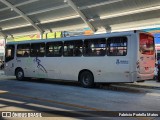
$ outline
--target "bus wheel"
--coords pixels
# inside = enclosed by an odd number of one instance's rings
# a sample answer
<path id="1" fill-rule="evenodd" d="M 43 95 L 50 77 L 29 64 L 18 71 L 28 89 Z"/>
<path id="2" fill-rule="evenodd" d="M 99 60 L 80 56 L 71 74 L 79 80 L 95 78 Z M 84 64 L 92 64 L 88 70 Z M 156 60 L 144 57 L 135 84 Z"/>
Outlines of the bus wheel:
<path id="1" fill-rule="evenodd" d="M 20 68 L 16 70 L 16 76 L 17 80 L 23 80 L 24 78 L 24 73 L 22 69 Z"/>
<path id="2" fill-rule="evenodd" d="M 80 74 L 80 79 L 79 80 L 82 86 L 86 88 L 90 88 L 93 87 L 94 83 L 94 78 L 91 72 L 87 71 L 85 71 Z"/>

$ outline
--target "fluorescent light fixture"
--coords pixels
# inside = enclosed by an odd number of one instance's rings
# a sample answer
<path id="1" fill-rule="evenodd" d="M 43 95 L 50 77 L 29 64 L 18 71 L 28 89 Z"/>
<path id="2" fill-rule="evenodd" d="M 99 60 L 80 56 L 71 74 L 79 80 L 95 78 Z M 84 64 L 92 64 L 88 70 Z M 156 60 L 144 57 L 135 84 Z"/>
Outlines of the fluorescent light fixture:
<path id="1" fill-rule="evenodd" d="M 151 11 L 155 10 L 159 10 L 160 8 L 160 6 L 153 6 L 155 7 L 141 8 L 143 9 L 132 10 L 124 12 L 114 14 L 108 15 L 102 15 L 101 14 L 100 19 L 107 19 L 117 17 L 128 15 L 139 13 Z M 96 17 L 95 20 L 99 20 L 99 18 L 97 19 Z"/>
<path id="2" fill-rule="evenodd" d="M 79 7 L 80 10 L 91 8 L 100 6 L 110 4 L 117 2 L 124 1 L 122 0 L 109 0 L 111 1 L 102 2 L 91 5 L 83 6 L 84 7 Z"/>
<path id="3" fill-rule="evenodd" d="M 5 30 L 9 30 L 19 28 L 30 26 L 33 26 L 30 24 L 27 24 L 23 25 L 18 25 L 10 27 L 7 27 L 3 28 L 3 32 Z"/>
<path id="4" fill-rule="evenodd" d="M 77 18 L 81 17 L 78 15 L 73 15 L 75 16 L 70 16 L 59 18 L 53 19 L 55 18 L 48 20 L 39 22 L 42 24 L 47 23 L 48 23 L 61 21 L 66 20 Z"/>

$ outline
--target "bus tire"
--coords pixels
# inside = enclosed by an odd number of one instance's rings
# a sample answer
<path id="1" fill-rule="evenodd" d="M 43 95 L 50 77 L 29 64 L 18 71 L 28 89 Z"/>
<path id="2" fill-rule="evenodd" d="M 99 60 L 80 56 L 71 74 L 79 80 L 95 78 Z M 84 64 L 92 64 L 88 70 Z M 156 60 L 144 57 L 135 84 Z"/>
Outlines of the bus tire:
<path id="1" fill-rule="evenodd" d="M 94 79 L 93 74 L 89 71 L 85 71 L 81 73 L 80 76 L 79 81 L 82 86 L 86 88 L 90 88 L 94 86 Z"/>
<path id="2" fill-rule="evenodd" d="M 24 80 L 24 73 L 22 69 L 20 68 L 16 70 L 16 79 L 19 80 Z"/>

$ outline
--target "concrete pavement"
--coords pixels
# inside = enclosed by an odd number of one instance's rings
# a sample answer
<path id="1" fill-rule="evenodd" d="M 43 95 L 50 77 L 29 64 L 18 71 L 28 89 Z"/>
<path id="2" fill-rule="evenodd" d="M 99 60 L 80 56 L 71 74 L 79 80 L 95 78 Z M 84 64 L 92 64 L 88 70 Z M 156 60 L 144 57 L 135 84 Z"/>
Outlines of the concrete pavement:
<path id="1" fill-rule="evenodd" d="M 158 82 L 155 80 L 147 80 L 143 82 L 127 83 L 121 83 L 117 85 L 124 86 L 135 87 L 140 88 L 144 88 L 155 89 L 159 89 L 160 91 L 160 82 Z"/>

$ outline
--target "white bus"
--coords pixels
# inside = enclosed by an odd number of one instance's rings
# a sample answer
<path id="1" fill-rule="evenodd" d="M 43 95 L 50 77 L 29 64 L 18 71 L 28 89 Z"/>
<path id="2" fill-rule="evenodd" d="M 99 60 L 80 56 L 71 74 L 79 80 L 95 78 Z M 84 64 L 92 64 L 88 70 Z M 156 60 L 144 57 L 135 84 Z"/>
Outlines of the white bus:
<path id="1" fill-rule="evenodd" d="M 38 78 L 55 79 L 68 80 L 79 81 L 83 87 L 92 87 L 96 83 L 102 83 L 131 82 L 152 79 L 154 75 L 155 57 L 155 51 L 154 38 L 151 34 L 140 31 L 130 31 L 126 32 L 122 32 L 102 34 L 89 36 L 79 36 L 62 38 L 54 39 L 49 39 L 28 41 L 18 42 L 8 42 L 6 46 L 5 63 L 5 75 L 15 75 L 18 80 L 22 80 L 25 78 Z"/>

